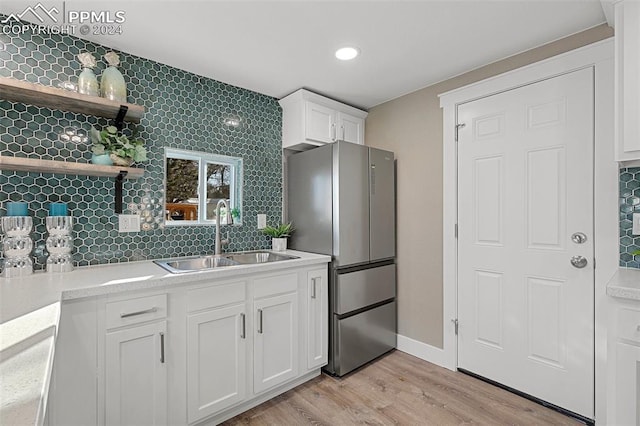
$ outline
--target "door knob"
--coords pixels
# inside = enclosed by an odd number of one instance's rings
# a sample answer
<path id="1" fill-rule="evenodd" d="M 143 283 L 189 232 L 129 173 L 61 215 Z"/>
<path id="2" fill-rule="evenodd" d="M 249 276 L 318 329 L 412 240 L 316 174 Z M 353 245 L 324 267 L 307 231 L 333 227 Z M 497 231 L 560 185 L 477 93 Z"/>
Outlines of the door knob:
<path id="1" fill-rule="evenodd" d="M 571 240 L 575 243 L 578 244 L 582 244 L 586 242 L 587 241 L 587 237 L 584 233 L 580 232 L 576 232 L 571 236 Z"/>
<path id="2" fill-rule="evenodd" d="M 573 256 L 570 261 L 573 266 L 577 268 L 583 268 L 587 266 L 588 262 L 586 258 L 582 256 Z"/>

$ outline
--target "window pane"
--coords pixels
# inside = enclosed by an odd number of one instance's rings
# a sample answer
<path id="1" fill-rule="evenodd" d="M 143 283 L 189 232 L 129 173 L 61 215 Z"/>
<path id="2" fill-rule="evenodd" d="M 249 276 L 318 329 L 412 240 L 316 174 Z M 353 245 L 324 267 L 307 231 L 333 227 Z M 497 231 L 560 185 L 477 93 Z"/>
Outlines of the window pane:
<path id="1" fill-rule="evenodd" d="M 230 202 L 231 194 L 230 196 L 232 173 L 233 173 L 232 166 L 227 164 L 207 163 L 207 177 L 206 181 L 207 185 L 207 211 L 206 220 L 218 220 L 215 216 L 215 209 L 217 204 L 220 199 L 226 200 L 230 209 L 233 207 Z M 221 210 L 221 215 L 223 219 L 223 223 L 226 223 L 226 214 L 231 213 Z"/>
<path id="2" fill-rule="evenodd" d="M 166 194 L 167 220 L 179 220 L 198 221 L 198 205 L 199 201 L 198 192 L 198 180 L 199 166 L 198 161 L 172 158 L 167 158 L 167 174 L 166 179 L 167 183 Z"/>

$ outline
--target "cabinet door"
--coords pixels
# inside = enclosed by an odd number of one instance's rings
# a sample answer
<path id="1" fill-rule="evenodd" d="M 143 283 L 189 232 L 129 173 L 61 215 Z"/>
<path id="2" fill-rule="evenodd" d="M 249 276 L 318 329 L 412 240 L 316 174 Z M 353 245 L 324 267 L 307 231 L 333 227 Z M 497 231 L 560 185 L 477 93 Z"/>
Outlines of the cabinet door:
<path id="1" fill-rule="evenodd" d="M 616 81 L 616 128 L 617 150 L 616 159 L 620 161 L 640 159 L 640 122 L 638 118 L 640 111 L 640 3 L 633 1 L 620 1 L 615 4 L 615 27 L 616 35 L 615 39 Z"/>
<path id="2" fill-rule="evenodd" d="M 299 351 L 298 342 L 298 311 L 297 292 L 256 300 L 254 302 L 255 325 L 254 330 L 254 393 L 258 393 L 298 376 L 298 355 Z"/>
<path id="3" fill-rule="evenodd" d="M 337 135 L 336 139 L 357 144 L 364 144 L 364 119 L 341 112 L 337 112 Z"/>
<path id="4" fill-rule="evenodd" d="M 640 425 L 640 347 L 635 346 L 623 343 L 616 343 L 616 373 L 615 424 L 622 425 Z"/>
<path id="5" fill-rule="evenodd" d="M 189 315 L 187 322 L 187 388 L 188 422 L 192 423 L 229 407 L 243 400 L 246 394 L 246 336 L 245 303 L 196 314 Z"/>
<path id="6" fill-rule="evenodd" d="M 133 425 L 137 424 L 154 425 L 166 425 L 167 415 L 167 374 L 164 356 L 164 347 L 166 332 L 166 321 L 108 333 L 106 334 L 105 360 L 106 390 L 105 388 L 106 425 Z"/>
<path id="7" fill-rule="evenodd" d="M 328 357 L 328 286 L 327 278 L 328 276 L 327 268 L 308 272 L 307 278 L 307 286 L 308 284 L 307 299 L 308 306 L 307 313 L 307 368 L 312 369 L 322 367 L 327 363 Z"/>
<path id="8" fill-rule="evenodd" d="M 309 101 L 305 101 L 305 139 L 318 142 L 329 143 L 334 142 L 336 138 L 335 111 L 324 106 Z"/>

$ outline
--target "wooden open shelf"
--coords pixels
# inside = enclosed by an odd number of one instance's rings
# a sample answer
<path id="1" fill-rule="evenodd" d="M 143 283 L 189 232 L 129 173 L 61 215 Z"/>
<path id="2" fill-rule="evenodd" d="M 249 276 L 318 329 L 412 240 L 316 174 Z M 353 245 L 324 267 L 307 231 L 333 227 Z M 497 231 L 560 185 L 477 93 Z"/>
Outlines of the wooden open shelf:
<path id="1" fill-rule="evenodd" d="M 0 99 L 56 109 L 115 119 L 122 105 L 128 108 L 124 121 L 139 123 L 145 110 L 143 106 L 129 103 L 122 103 L 95 96 L 85 95 L 57 88 L 5 77 L 0 77 Z"/>
<path id="2" fill-rule="evenodd" d="M 127 172 L 125 179 L 136 179 L 144 176 L 144 169 L 139 168 L 115 166 L 94 165 L 94 164 L 70 162 L 17 157 L 0 156 L 0 170 L 25 171 L 29 172 L 61 174 L 107 177 L 116 177 L 122 172 Z"/>

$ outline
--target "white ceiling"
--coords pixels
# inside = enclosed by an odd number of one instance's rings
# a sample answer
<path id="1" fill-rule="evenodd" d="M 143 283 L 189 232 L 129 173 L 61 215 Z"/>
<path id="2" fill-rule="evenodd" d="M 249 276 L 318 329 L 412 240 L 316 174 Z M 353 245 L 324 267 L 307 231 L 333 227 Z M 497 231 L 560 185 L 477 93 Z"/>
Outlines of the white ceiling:
<path id="1" fill-rule="evenodd" d="M 123 10 L 126 14 L 122 35 L 88 36 L 83 38 L 201 75 L 279 98 L 303 87 L 363 108 L 368 108 L 467 71 L 605 22 L 605 18 L 599 0 L 563 0 L 383 1 L 237 1 L 85 1 L 65 1 L 65 10 Z M 334 58 L 335 49 L 345 45 L 355 45 L 361 50 L 361 55 L 353 61 L 343 62 Z M 33 2 L 2 0 L 0 13 L 17 13 Z M 60 3 L 43 1 L 45 5 Z"/>

